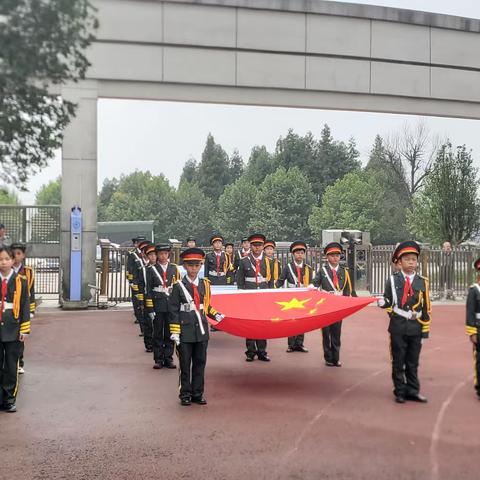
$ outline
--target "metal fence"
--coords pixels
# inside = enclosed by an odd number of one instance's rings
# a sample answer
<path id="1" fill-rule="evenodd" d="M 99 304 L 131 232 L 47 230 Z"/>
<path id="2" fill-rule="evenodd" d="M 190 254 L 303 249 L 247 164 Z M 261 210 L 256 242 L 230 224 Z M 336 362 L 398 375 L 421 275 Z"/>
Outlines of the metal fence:
<path id="1" fill-rule="evenodd" d="M 5 225 L 7 233 L 13 241 L 18 241 L 28 243 L 41 243 L 39 244 L 51 243 L 60 244 L 60 206 L 18 206 L 12 205 L 6 206 L 4 205 L 0 207 L 0 222 Z"/>
<path id="2" fill-rule="evenodd" d="M 26 264 L 32 267 L 35 273 L 35 290 L 37 294 L 58 294 L 60 283 L 60 206 L 30 206 L 0 205 L 0 223 L 5 225 L 6 233 L 12 242 L 22 242 L 28 245 Z"/>
<path id="3" fill-rule="evenodd" d="M 480 249 L 471 247 L 455 249 L 450 256 L 437 248 L 428 248 L 423 250 L 419 260 L 419 273 L 430 278 L 431 291 L 434 296 L 445 290 L 451 290 L 454 295 L 460 297 L 464 296 L 473 279 L 474 274 L 472 265 L 475 258 L 480 257 Z M 357 291 L 362 290 L 367 291 L 374 295 L 383 293 L 385 281 L 393 273 L 391 259 L 395 246 L 358 246 L 355 251 L 356 261 L 356 267 L 352 275 L 355 279 Z M 116 249 L 108 246 L 102 255 L 104 261 L 97 264 L 97 285 L 101 286 L 103 281 L 103 291 L 108 297 L 109 301 L 122 302 L 130 300 L 130 291 L 125 272 L 126 261 L 129 249 L 124 247 Z M 317 272 L 325 260 L 322 247 L 310 247 L 307 251 L 306 260 Z M 290 254 L 287 248 L 277 248 L 276 256 L 284 267 L 290 259 Z M 178 260 L 179 247 L 172 252 L 172 261 Z M 348 259 L 345 254 L 340 261 L 345 265 Z M 205 251 L 211 251 L 211 247 L 206 247 Z"/>

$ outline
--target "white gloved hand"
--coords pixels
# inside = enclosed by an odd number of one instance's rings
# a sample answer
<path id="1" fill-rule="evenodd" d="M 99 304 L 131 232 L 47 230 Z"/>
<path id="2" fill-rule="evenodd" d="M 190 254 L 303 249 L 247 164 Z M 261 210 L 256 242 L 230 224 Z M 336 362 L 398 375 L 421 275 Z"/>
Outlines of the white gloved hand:
<path id="1" fill-rule="evenodd" d="M 175 342 L 176 345 L 178 346 L 180 343 L 180 335 L 178 334 L 171 334 L 170 339 Z"/>
<path id="2" fill-rule="evenodd" d="M 336 296 L 343 296 L 343 292 L 341 291 L 335 291 L 334 294 Z"/>
<path id="3" fill-rule="evenodd" d="M 386 301 L 385 301 L 384 297 L 377 297 L 377 306 L 380 307 L 384 307 L 386 305 Z"/>
<path id="4" fill-rule="evenodd" d="M 32 313 L 30 313 L 30 319 L 32 320 L 33 319 L 35 315 Z"/>
<path id="5" fill-rule="evenodd" d="M 216 313 L 218 314 L 215 314 L 215 320 L 219 323 L 226 317 L 222 314 L 220 313 Z"/>
<path id="6" fill-rule="evenodd" d="M 148 314 L 150 319 L 153 321 L 155 318 L 155 313 L 151 312 L 153 313 L 150 313 Z"/>

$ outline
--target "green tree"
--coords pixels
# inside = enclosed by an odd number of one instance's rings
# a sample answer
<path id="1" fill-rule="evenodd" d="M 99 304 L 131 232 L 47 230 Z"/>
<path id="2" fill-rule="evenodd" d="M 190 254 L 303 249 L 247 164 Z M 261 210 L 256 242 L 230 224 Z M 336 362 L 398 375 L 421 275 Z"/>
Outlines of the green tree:
<path id="1" fill-rule="evenodd" d="M 25 191 L 28 179 L 47 165 L 57 149 L 61 147 L 63 130 L 74 114 L 75 107 L 73 103 L 49 94 L 49 87 L 83 78 L 89 64 L 84 53 L 93 38 L 92 33 L 96 27 L 93 8 L 87 0 L 68 1 L 64 0 L 3 0 L 0 4 L 0 177 L 6 183 L 14 184 L 19 189 Z"/>
<path id="2" fill-rule="evenodd" d="M 264 180 L 266 176 L 274 172 L 276 168 L 273 161 L 272 155 L 267 150 L 265 146 L 253 146 L 244 174 L 247 180 L 255 185 L 260 185 Z"/>
<path id="3" fill-rule="evenodd" d="M 105 210 L 105 221 L 114 221 L 154 220 L 154 230 L 156 238 L 160 241 L 164 241 L 169 238 L 171 226 L 173 219 L 174 203 L 175 199 L 174 192 L 168 181 L 162 174 L 157 176 L 153 175 L 148 171 L 144 172 L 136 171 L 128 175 L 122 175 L 119 180 L 118 186 L 112 196 L 108 205 Z"/>
<path id="4" fill-rule="evenodd" d="M 176 238 L 181 240 L 190 235 L 195 237 L 200 244 L 207 245 L 213 229 L 212 224 L 212 218 L 213 204 L 212 200 L 206 197 L 197 185 L 192 184 L 188 182 L 184 182 L 179 187 L 175 195 L 175 202 L 171 212 L 168 213 L 172 217 L 169 229 L 169 238 Z"/>
<path id="5" fill-rule="evenodd" d="M 372 239 L 375 243 L 381 231 L 381 224 L 378 218 L 378 212 L 382 207 L 383 191 L 376 177 L 362 171 L 348 173 L 333 185 L 327 187 L 322 198 L 322 206 L 314 207 L 308 221 L 313 234 L 315 238 L 321 238 L 322 229 L 354 229 L 371 232 Z"/>
<path id="6" fill-rule="evenodd" d="M 369 157 L 368 163 L 365 169 L 366 173 L 375 177 L 379 184 L 383 194 L 382 207 L 378 212 L 379 230 L 375 237 L 376 243 L 385 244 L 394 244 L 408 237 L 409 233 L 406 222 L 406 217 L 407 211 L 410 206 L 410 198 L 408 190 L 405 187 L 405 183 L 392 173 L 383 140 L 381 136 L 377 135 Z"/>
<path id="7" fill-rule="evenodd" d="M 209 198 L 216 201 L 224 191 L 225 186 L 229 184 L 230 180 L 229 157 L 220 144 L 216 144 L 213 136 L 209 133 L 205 148 L 202 154 L 202 159 L 198 167 L 197 184 L 205 195 Z"/>
<path id="8" fill-rule="evenodd" d="M 480 231 L 480 199 L 478 189 L 480 182 L 478 169 L 474 167 L 471 152 L 466 150 L 465 144 L 454 149 L 450 143 L 446 143 L 440 148 L 423 188 L 414 198 L 412 207 L 408 215 L 408 224 L 412 233 L 416 235 L 419 240 L 437 243 L 448 241 L 455 245 L 470 239 Z"/>
<path id="9" fill-rule="evenodd" d="M 237 149 L 235 149 L 230 159 L 229 170 L 229 183 L 233 183 L 237 181 L 242 175 L 244 171 L 244 165 L 243 160 Z"/>
<path id="10" fill-rule="evenodd" d="M 257 189 L 255 185 L 244 175 L 233 184 L 226 187 L 222 195 L 220 196 L 214 218 L 214 226 L 216 231 L 222 232 L 226 239 L 233 241 L 241 239 L 241 237 L 247 234 L 249 230 L 249 226 Z"/>
<path id="11" fill-rule="evenodd" d="M 256 195 L 250 223 L 250 229 L 259 231 L 279 241 L 292 241 L 296 239 L 309 240 L 311 236 L 307 221 L 314 203 L 314 195 L 306 176 L 296 167 L 287 170 L 281 166 L 277 171 L 267 176 L 260 186 Z"/>
<path id="12" fill-rule="evenodd" d="M 189 183 L 195 183 L 197 179 L 198 171 L 198 166 L 196 160 L 191 157 L 185 164 L 182 171 L 179 184 L 181 185 L 186 182 Z"/>
<path id="13" fill-rule="evenodd" d="M 308 174 L 311 169 L 314 162 L 316 142 L 311 132 L 309 132 L 303 137 L 297 134 L 291 129 L 289 129 L 287 135 L 278 139 L 275 152 L 275 165 L 283 167 L 288 170 L 290 168 L 297 167 L 303 172 Z"/>
<path id="14" fill-rule="evenodd" d="M 0 205 L 19 205 L 20 201 L 18 196 L 14 191 L 10 191 L 8 188 L 4 187 L 0 187 Z"/>
<path id="15" fill-rule="evenodd" d="M 43 185 L 36 194 L 35 199 L 35 205 L 61 205 L 61 175 L 57 179 L 53 180 L 48 183 Z"/>
<path id="16" fill-rule="evenodd" d="M 98 221 L 107 221 L 107 213 L 106 213 L 112 199 L 113 194 L 115 193 L 119 185 L 119 181 L 115 178 L 110 179 L 106 178 L 102 184 L 102 188 L 99 194 L 97 203 L 98 215 Z"/>
<path id="17" fill-rule="evenodd" d="M 348 144 L 342 141 L 335 141 L 332 136 L 329 126 L 325 124 L 322 130 L 320 139 L 317 143 L 314 157 L 314 161 L 311 165 L 307 173 L 318 202 L 319 202 L 327 186 L 332 185 L 348 173 L 360 170 L 361 165 L 358 158 L 359 154 L 356 148 L 354 140 L 350 139 Z"/>

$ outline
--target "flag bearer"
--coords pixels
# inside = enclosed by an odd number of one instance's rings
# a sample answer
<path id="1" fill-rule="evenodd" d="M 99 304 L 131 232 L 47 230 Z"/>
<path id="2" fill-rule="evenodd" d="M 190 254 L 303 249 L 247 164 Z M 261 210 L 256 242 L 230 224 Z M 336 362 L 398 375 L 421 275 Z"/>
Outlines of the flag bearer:
<path id="1" fill-rule="evenodd" d="M 350 296 L 357 296 L 353 290 L 349 272 L 347 268 L 340 265 L 340 259 L 343 252 L 342 246 L 336 242 L 330 242 L 324 249 L 324 254 L 327 260 L 326 264 L 315 274 L 314 285 L 322 290 L 333 293 L 337 295 Z M 322 329 L 323 345 L 325 364 L 330 367 L 341 367 L 340 356 L 342 320 Z"/>
<path id="2" fill-rule="evenodd" d="M 264 254 L 263 250 L 265 242 L 265 236 L 261 234 L 253 234 L 248 239 L 251 249 L 250 253 L 241 259 L 237 273 L 237 287 L 240 289 L 252 290 L 274 288 L 271 268 L 271 262 Z M 267 343 L 266 339 L 246 339 L 246 362 L 252 362 L 256 355 L 260 361 L 270 362 L 266 351 Z"/>
<path id="3" fill-rule="evenodd" d="M 227 256 L 223 250 L 223 244 L 224 240 L 221 235 L 215 235 L 210 238 L 210 243 L 214 250 L 206 255 L 204 266 L 204 277 L 210 280 L 211 285 L 227 285 L 227 273 L 229 265 Z"/>
<path id="4" fill-rule="evenodd" d="M 302 241 L 295 241 L 290 246 L 290 252 L 292 256 L 292 260 L 286 266 L 277 282 L 277 287 L 280 288 L 284 286 L 286 281 L 288 288 L 298 288 L 309 287 L 312 283 L 314 275 L 312 267 L 305 262 L 307 245 Z M 287 352 L 292 352 L 297 351 L 307 353 L 308 349 L 304 345 L 304 334 L 288 337 L 288 345 Z"/>
<path id="5" fill-rule="evenodd" d="M 395 401 L 402 404 L 409 400 L 423 403 L 427 403 L 427 398 L 420 394 L 420 383 L 418 377 L 418 370 L 419 360 L 423 339 L 428 338 L 430 329 L 431 311 L 428 279 L 417 274 L 418 258 L 420 251 L 419 245 L 413 241 L 407 241 L 399 244 L 394 254 L 399 268 L 386 282 L 384 296 L 378 300 L 378 305 L 388 311 L 390 320 L 389 326 L 391 359 Z"/>
<path id="6" fill-rule="evenodd" d="M 207 402 L 204 396 L 204 375 L 207 357 L 207 351 L 209 336 L 208 324 L 206 315 L 220 322 L 224 317 L 210 305 L 211 292 L 209 279 L 200 279 L 198 275 L 206 254 L 199 248 L 191 248 L 182 252 L 180 256 L 187 273 L 181 280 L 173 285 L 171 294 L 169 298 L 170 324 L 171 339 L 176 342 L 180 366 L 180 387 L 179 398 L 182 406 L 190 406 L 192 402 L 204 406 Z"/>

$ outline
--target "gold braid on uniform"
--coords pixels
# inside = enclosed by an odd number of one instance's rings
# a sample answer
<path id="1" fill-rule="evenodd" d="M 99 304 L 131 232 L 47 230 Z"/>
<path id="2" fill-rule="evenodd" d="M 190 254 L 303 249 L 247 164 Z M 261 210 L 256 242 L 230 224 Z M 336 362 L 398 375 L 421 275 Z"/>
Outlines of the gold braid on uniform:
<path id="1" fill-rule="evenodd" d="M 210 305 L 211 293 L 210 280 L 209 280 L 205 278 L 203 280 L 204 282 L 205 294 L 203 302 L 204 306 L 204 310 L 206 314 L 212 317 L 214 317 L 218 312 Z"/>

